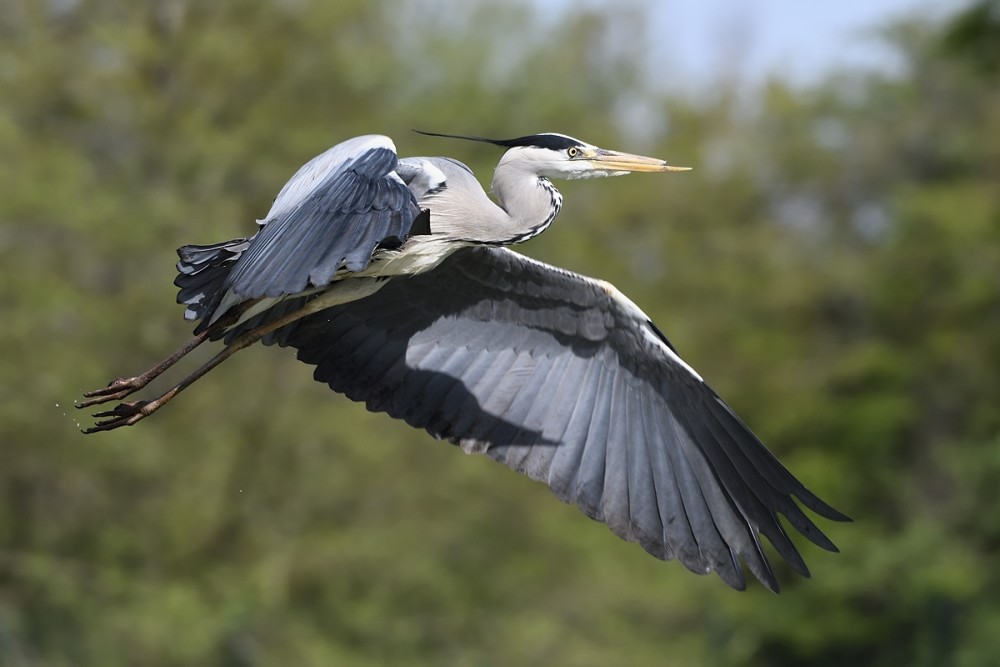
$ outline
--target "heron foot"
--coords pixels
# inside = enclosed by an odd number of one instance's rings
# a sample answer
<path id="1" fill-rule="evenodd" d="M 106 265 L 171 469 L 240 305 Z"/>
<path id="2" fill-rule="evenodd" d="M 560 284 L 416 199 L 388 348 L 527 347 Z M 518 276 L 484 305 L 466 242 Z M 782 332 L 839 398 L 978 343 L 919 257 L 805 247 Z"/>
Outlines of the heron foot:
<path id="1" fill-rule="evenodd" d="M 133 377 L 122 377 L 114 379 L 104 388 L 86 392 L 82 395 L 88 400 L 81 401 L 75 404 L 76 408 L 80 409 L 124 398 L 145 386 L 151 378 L 144 374 Z"/>
<path id="2" fill-rule="evenodd" d="M 96 422 L 94 426 L 83 430 L 83 433 L 88 434 L 116 429 L 123 426 L 131 426 L 155 411 L 161 406 L 161 401 L 138 400 L 130 402 L 121 403 L 111 410 L 94 414 L 93 417 L 101 420 Z"/>

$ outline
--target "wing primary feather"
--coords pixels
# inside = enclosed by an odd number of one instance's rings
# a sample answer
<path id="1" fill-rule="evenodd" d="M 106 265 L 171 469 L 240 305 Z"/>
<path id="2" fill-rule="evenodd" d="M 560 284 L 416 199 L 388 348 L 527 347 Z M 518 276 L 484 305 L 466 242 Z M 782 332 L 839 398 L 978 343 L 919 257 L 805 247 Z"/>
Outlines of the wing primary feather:
<path id="1" fill-rule="evenodd" d="M 779 585 L 763 551 L 756 533 L 756 527 L 748 522 L 747 518 L 739 512 L 736 505 L 715 476 L 710 464 L 682 425 L 673 420 L 674 430 L 682 444 L 681 450 L 687 461 L 697 485 L 709 511 L 710 519 L 714 524 L 725 543 L 739 555 L 753 574 L 768 588 L 774 592 L 778 591 Z M 712 559 L 719 561 L 724 560 L 716 553 Z"/>
<path id="2" fill-rule="evenodd" d="M 562 438 L 563 444 L 556 449 L 549 471 L 547 484 L 559 498 L 565 502 L 575 501 L 573 486 L 578 476 L 601 380 L 601 364 L 592 359 L 580 360 L 585 369 L 583 378 L 577 386 L 579 390 L 569 414 Z"/>
<path id="3" fill-rule="evenodd" d="M 711 409 L 717 417 L 726 416 L 718 420 L 733 434 L 734 428 L 749 434 L 755 442 L 754 450 L 761 455 L 752 461 L 757 470 L 767 477 L 775 487 L 794 495 L 810 510 L 828 519 L 836 521 L 851 521 L 850 517 L 833 508 L 816 496 L 791 474 L 753 434 L 743 421 L 717 395 Z"/>
<path id="4" fill-rule="evenodd" d="M 451 350 L 447 349 L 436 343 L 430 343 L 422 346 L 421 354 L 407 355 L 407 364 L 418 372 L 410 374 L 402 387 L 396 404 L 403 419 L 415 427 L 422 428 L 426 425 L 425 418 L 420 418 L 425 408 L 428 386 L 436 377 L 432 370 L 436 362 L 450 354 Z"/>
<path id="5" fill-rule="evenodd" d="M 539 396 L 525 420 L 526 425 L 531 429 L 540 433 L 547 442 L 536 445 L 531 453 L 530 463 L 525 472 L 532 478 L 547 483 L 553 461 L 559 449 L 567 444 L 564 437 L 571 411 L 581 391 L 580 382 L 583 370 L 575 357 L 564 354 L 557 358 L 556 362 L 545 383 L 539 391 Z M 555 447 L 552 442 L 560 443 Z"/>
<path id="6" fill-rule="evenodd" d="M 607 451 L 605 460 L 603 506 L 605 519 L 610 529 L 624 539 L 637 541 L 632 529 L 629 489 L 629 470 L 627 436 L 627 399 L 625 395 L 623 373 L 617 372 L 612 375 Z"/>
<path id="7" fill-rule="evenodd" d="M 595 399 L 588 429 L 584 436 L 580 462 L 571 485 L 573 499 L 587 515 L 600 521 L 604 518 L 602 500 L 604 492 L 606 461 L 609 437 L 611 401 L 613 393 L 614 375 L 604 367 L 598 377 L 599 381 L 595 391 Z M 603 365 L 602 361 L 596 359 L 591 362 L 598 365 Z"/>
<path id="8" fill-rule="evenodd" d="M 518 356 L 511 350 L 499 350 L 490 360 L 491 364 L 473 391 L 478 401 L 477 411 L 469 410 L 454 427 L 457 434 L 462 434 L 463 449 L 469 453 L 483 453 L 487 446 L 486 435 L 500 417 L 488 411 L 487 406 L 493 394 L 498 388 L 502 379 L 512 367 Z"/>
<path id="9" fill-rule="evenodd" d="M 509 444 L 512 434 L 508 433 L 506 439 L 502 434 L 497 434 L 496 430 L 505 424 L 503 418 L 517 397 L 518 390 L 522 385 L 526 376 L 532 372 L 534 364 L 532 357 L 526 352 L 516 353 L 512 351 L 514 358 L 509 368 L 501 377 L 482 404 L 483 411 L 494 418 L 485 424 L 483 429 L 477 437 L 481 440 L 489 443 L 488 448 L 493 458 L 502 455 L 502 449 Z M 502 448 L 494 452 L 495 448 Z"/>
<path id="10" fill-rule="evenodd" d="M 521 472 L 536 480 L 541 480 L 545 478 L 544 472 L 539 474 L 538 468 L 546 469 L 544 450 L 554 451 L 553 441 L 544 438 L 544 418 L 540 418 L 539 412 L 550 412 L 557 409 L 558 397 L 554 390 L 565 371 L 564 358 L 543 356 L 539 358 L 533 374 L 519 392 L 519 397 L 505 416 L 507 421 L 518 424 L 522 430 L 516 438 L 524 443 L 516 447 L 510 447 L 506 453 L 504 463 L 516 471 Z"/>
<path id="11" fill-rule="evenodd" d="M 487 413 L 483 407 L 484 398 L 494 388 L 498 380 L 513 361 L 513 353 L 506 351 L 491 357 L 486 357 L 488 362 L 480 380 L 475 385 L 468 387 L 475 403 L 460 414 L 452 427 L 455 437 L 459 438 L 463 449 L 468 453 L 484 453 L 486 445 L 481 438 L 482 432 L 490 422 L 497 417 Z"/>
<path id="12" fill-rule="evenodd" d="M 627 449 L 628 471 L 628 488 L 630 515 L 633 533 L 646 551 L 662 559 L 667 558 L 668 552 L 663 536 L 664 530 L 659 511 L 659 502 L 648 450 L 649 443 L 645 442 L 645 426 L 640 394 L 627 382 L 624 393 L 625 405 L 625 441 L 622 445 Z"/>
<path id="13" fill-rule="evenodd" d="M 739 476 L 738 468 L 726 455 L 725 447 L 711 428 L 705 425 L 699 415 L 691 415 L 689 426 L 693 436 L 706 454 L 708 460 L 722 484 L 724 490 L 744 517 L 749 517 L 761 533 L 767 536 L 783 558 L 803 576 L 808 576 L 808 571 L 799 553 L 781 526 L 774 510 L 774 505 L 762 500 L 749 481 Z M 791 504 L 795 506 L 790 499 L 776 496 L 772 499 L 781 507 Z"/>
<path id="14" fill-rule="evenodd" d="M 686 549 L 678 553 L 679 560 L 691 570 L 702 575 L 715 569 L 729 585 L 738 590 L 746 589 L 741 567 L 732 572 L 726 566 L 734 557 L 731 552 L 735 550 L 716 524 L 692 464 L 685 453 L 682 438 L 686 437 L 669 413 L 665 413 L 657 424 L 663 434 L 662 440 L 666 443 L 679 493 L 694 542 L 695 552 Z M 664 428 L 669 429 L 669 434 L 663 432 Z"/>
<path id="15" fill-rule="evenodd" d="M 657 412 L 651 403 L 651 397 L 644 393 L 639 396 L 645 451 L 651 475 L 651 481 L 655 488 L 656 508 L 662 528 L 661 540 L 663 544 L 664 558 L 677 558 L 679 553 L 686 549 L 695 548 L 696 543 L 685 514 L 667 452 L 665 443 L 656 424 Z"/>
<path id="16" fill-rule="evenodd" d="M 461 359 L 464 364 L 460 372 L 458 368 L 442 368 L 440 372 L 451 378 L 451 386 L 441 399 L 441 404 L 438 411 L 432 418 L 427 428 L 431 433 L 457 441 L 466 434 L 462 428 L 463 414 L 473 414 L 478 411 L 478 406 L 469 403 L 475 400 L 474 387 L 488 371 L 491 363 L 487 355 L 474 354 L 470 360 L 470 351 L 463 348 L 465 354 L 453 356 L 452 362 Z"/>
<path id="17" fill-rule="evenodd" d="M 747 451 L 758 444 L 755 439 L 748 442 L 736 440 L 733 431 L 727 428 L 719 422 L 719 416 L 712 411 L 707 411 L 702 417 L 703 427 L 707 438 L 711 438 L 717 442 L 724 455 L 729 452 L 735 460 L 729 460 L 728 464 L 737 470 L 742 476 L 747 487 L 754 492 L 759 501 L 772 516 L 772 523 L 779 526 L 777 517 L 773 517 L 773 511 L 781 512 L 797 530 L 815 544 L 827 550 L 836 552 L 837 548 L 829 538 L 802 512 L 791 497 L 773 488 L 768 481 L 759 475 L 759 470 L 748 455 Z M 765 531 L 766 523 L 762 521 L 761 528 L 783 555 L 788 551 L 795 553 L 795 558 L 801 562 L 801 558 L 790 542 L 784 550 L 775 540 L 788 539 L 783 530 L 772 538 L 770 529 Z M 726 439 L 733 443 L 727 448 L 721 444 Z"/>
<path id="18" fill-rule="evenodd" d="M 518 389 L 511 405 L 502 415 L 505 421 L 520 426 L 520 431 L 514 436 L 517 444 L 512 443 L 506 450 L 503 461 L 509 468 L 527 474 L 527 463 L 530 458 L 534 437 L 530 437 L 534 430 L 529 423 L 528 418 L 534 406 L 548 398 L 541 391 L 548 379 L 555 371 L 557 360 L 547 356 L 533 357 L 535 363 L 531 374 Z"/>
<path id="19" fill-rule="evenodd" d="M 440 414 L 445 397 L 453 387 L 454 379 L 442 373 L 430 372 L 425 371 L 429 376 L 420 393 L 419 401 L 410 406 L 409 411 L 411 423 L 416 426 L 424 428 L 436 437 L 442 437 L 447 424 L 441 418 Z"/>
<path id="20" fill-rule="evenodd" d="M 467 354 L 463 348 L 447 347 L 441 346 L 441 356 L 434 360 L 433 366 L 424 367 L 424 371 L 434 375 L 425 386 L 420 399 L 420 403 L 413 415 L 413 420 L 437 437 L 446 437 L 450 429 L 450 420 L 448 416 L 457 410 L 457 406 L 449 402 L 448 398 L 454 393 L 457 387 L 461 387 L 461 380 L 443 370 L 458 360 L 460 365 L 464 367 Z"/>

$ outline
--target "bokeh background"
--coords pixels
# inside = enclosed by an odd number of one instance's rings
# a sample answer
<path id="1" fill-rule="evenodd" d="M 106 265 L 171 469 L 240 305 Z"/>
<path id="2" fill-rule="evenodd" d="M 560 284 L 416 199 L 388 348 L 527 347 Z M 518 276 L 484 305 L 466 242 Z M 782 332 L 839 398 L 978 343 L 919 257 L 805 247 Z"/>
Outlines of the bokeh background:
<path id="1" fill-rule="evenodd" d="M 0 664 L 5 665 L 824 665 L 995 666 L 1000 650 L 1000 7 L 995 1 L 917 7 L 870 25 L 864 43 L 885 57 L 854 59 L 858 43 L 844 39 L 844 62 L 801 76 L 790 53 L 787 71 L 747 70 L 737 19 L 720 33 L 712 67 L 672 59 L 669 36 L 686 32 L 659 2 L 391 1 L 0 0 Z M 446 153 L 466 161 L 487 181 L 498 154 L 491 147 L 418 137 L 411 128 L 498 136 L 558 130 L 604 146 L 655 155 L 696 168 L 689 174 L 561 184 L 567 205 L 553 229 L 520 249 L 535 257 L 613 281 L 656 320 L 681 350 L 797 475 L 857 522 L 824 526 L 844 552 L 836 556 L 802 544 L 814 578 L 805 581 L 784 568 L 780 597 L 754 584 L 744 594 L 650 557 L 554 499 L 544 487 L 332 394 L 287 350 L 255 347 L 225 364 L 150 420 L 130 429 L 85 438 L 72 402 L 82 391 L 147 367 L 189 336 L 172 288 L 174 247 L 244 236 L 299 164 L 342 138 L 372 131 L 390 134 L 404 155 Z M 829 37 L 820 19 L 807 29 Z"/>

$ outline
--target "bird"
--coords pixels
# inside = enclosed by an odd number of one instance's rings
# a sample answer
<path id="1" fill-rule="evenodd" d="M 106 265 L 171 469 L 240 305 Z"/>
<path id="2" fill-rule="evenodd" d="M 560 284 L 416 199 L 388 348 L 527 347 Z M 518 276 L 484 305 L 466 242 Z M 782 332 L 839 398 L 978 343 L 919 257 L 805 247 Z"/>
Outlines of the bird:
<path id="1" fill-rule="evenodd" d="M 765 537 L 790 568 L 806 578 L 811 573 L 778 517 L 825 551 L 839 551 L 802 508 L 834 522 L 851 520 L 807 489 L 772 454 L 737 415 L 684 359 L 645 312 L 611 284 L 535 260 L 510 249 L 550 228 L 564 201 L 552 181 L 688 170 L 658 159 L 605 149 L 561 133 L 546 132 L 507 139 L 425 132 L 427 136 L 487 143 L 503 149 L 492 179 L 492 200 L 467 165 L 448 157 L 399 157 L 389 136 L 367 135 L 347 139 L 305 163 L 282 188 L 253 236 L 207 245 L 181 246 L 175 283 L 186 320 L 197 322 L 192 339 L 142 375 L 113 379 L 106 387 L 85 393 L 80 409 L 122 399 L 141 389 L 205 341 L 222 341 L 222 350 L 156 399 L 128 401 L 93 416 L 97 421 L 83 433 L 110 431 L 144 419 L 236 352 L 257 342 L 294 348 L 300 361 L 314 366 L 314 379 L 343 395 L 461 447 L 468 454 L 483 454 L 548 486 L 555 496 L 661 560 L 676 559 L 695 574 L 715 573 L 737 591 L 746 589 L 744 567 L 772 593 L 781 588 L 760 536 Z"/>

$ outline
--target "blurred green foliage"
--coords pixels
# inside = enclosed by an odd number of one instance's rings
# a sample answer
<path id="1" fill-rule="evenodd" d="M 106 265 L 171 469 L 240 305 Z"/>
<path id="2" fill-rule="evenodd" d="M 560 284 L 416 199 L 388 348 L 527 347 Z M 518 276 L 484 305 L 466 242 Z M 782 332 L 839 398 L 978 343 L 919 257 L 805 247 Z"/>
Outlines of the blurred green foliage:
<path id="1" fill-rule="evenodd" d="M 724 79 L 693 97 L 669 94 L 668 68 L 638 61 L 647 7 L 637 1 L 542 12 L 525 2 L 332 2 L 0 0 L 0 350 L 0 665 L 372 664 L 993 665 L 1000 653 L 1000 191 L 1000 88 L 995 64 L 996 13 L 969 11 L 947 25 L 902 21 L 884 32 L 904 65 L 898 75 L 843 71 L 806 90 L 774 80 L 748 88 Z M 211 374 L 154 418 L 133 429 L 84 439 L 71 401 L 111 376 L 141 370 L 184 340 L 189 328 L 171 308 L 174 247 L 244 235 L 297 165 L 337 141 L 364 132 L 388 133 L 405 155 L 450 153 L 487 177 L 498 155 L 489 149 L 411 135 L 409 127 L 502 136 L 551 130 L 697 167 L 690 175 L 565 184 L 566 206 L 556 226 L 522 251 L 614 282 L 652 315 L 688 357 L 809 487 L 856 518 L 856 524 L 825 526 L 844 551 L 835 556 L 804 546 L 815 578 L 800 581 L 784 570 L 781 597 L 754 586 L 744 594 L 651 558 L 552 498 L 545 488 L 327 392 L 287 350 L 254 348 Z M 657 121 L 637 127 L 629 108 Z"/>

